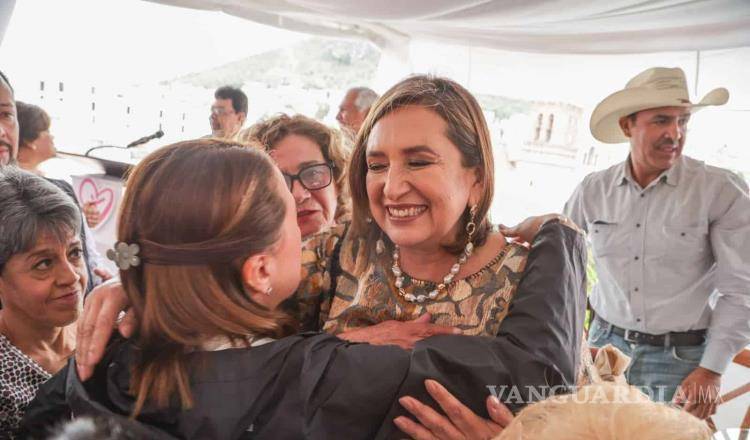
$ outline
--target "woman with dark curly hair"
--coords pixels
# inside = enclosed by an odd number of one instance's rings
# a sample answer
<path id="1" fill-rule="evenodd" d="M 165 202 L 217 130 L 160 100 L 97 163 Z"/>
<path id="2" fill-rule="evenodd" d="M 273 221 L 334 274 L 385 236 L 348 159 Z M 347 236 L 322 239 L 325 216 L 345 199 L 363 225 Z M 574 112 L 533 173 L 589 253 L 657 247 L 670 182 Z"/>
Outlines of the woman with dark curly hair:
<path id="1" fill-rule="evenodd" d="M 297 219 L 303 238 L 328 229 L 332 226 L 347 219 L 349 214 L 348 192 L 346 188 L 346 169 L 348 161 L 348 153 L 340 132 L 306 116 L 280 114 L 257 123 L 240 134 L 242 140 L 260 144 L 273 158 L 282 171 L 286 182 L 295 199 L 297 210 Z"/>

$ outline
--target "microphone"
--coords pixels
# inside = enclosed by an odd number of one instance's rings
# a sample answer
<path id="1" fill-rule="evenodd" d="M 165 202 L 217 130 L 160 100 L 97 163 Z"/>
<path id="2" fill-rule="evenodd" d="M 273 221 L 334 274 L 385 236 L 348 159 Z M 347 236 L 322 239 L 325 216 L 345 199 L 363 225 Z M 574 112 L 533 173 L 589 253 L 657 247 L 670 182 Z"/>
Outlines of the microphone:
<path id="1" fill-rule="evenodd" d="M 143 137 L 131 143 L 124 147 L 121 146 L 105 145 L 96 146 L 89 149 L 85 152 L 84 156 L 89 157 L 90 153 L 96 150 L 104 148 L 127 149 L 141 145 L 146 143 L 154 139 L 161 138 L 164 134 L 163 130 L 159 130 L 151 135 Z"/>
<path id="2" fill-rule="evenodd" d="M 164 134 L 163 130 L 158 130 L 158 131 L 150 135 L 143 137 L 132 142 L 128 144 L 125 148 L 130 148 L 144 144 L 150 141 L 151 140 L 161 138 Z"/>

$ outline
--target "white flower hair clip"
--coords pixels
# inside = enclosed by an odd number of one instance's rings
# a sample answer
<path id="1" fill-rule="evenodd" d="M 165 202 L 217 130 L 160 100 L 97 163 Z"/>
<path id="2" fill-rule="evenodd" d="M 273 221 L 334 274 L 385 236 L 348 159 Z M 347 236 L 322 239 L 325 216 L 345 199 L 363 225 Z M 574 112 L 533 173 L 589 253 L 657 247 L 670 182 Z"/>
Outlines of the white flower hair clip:
<path id="1" fill-rule="evenodd" d="M 114 249 L 107 250 L 106 254 L 107 258 L 115 262 L 115 263 L 120 270 L 127 270 L 131 267 L 135 267 L 139 265 L 141 260 L 138 255 L 140 248 L 137 244 L 128 244 L 124 242 L 117 242 L 114 247 Z"/>

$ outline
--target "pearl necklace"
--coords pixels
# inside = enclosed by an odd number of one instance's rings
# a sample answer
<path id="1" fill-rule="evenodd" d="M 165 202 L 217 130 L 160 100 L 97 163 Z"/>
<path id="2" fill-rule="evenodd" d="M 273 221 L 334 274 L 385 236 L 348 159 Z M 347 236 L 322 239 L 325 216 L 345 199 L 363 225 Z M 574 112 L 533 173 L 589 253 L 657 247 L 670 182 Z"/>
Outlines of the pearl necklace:
<path id="1" fill-rule="evenodd" d="M 447 285 L 451 283 L 460 270 L 461 266 L 468 260 L 474 249 L 473 244 L 470 240 L 466 245 L 462 253 L 458 258 L 456 263 L 452 266 L 449 272 L 443 278 L 443 282 L 437 284 L 436 288 L 430 291 L 427 295 L 421 294 L 415 295 L 411 293 L 406 293 L 403 288 L 405 280 L 404 275 L 399 263 L 400 259 L 400 250 L 397 244 L 393 252 L 393 261 L 392 272 L 395 277 L 395 286 L 398 290 L 398 292 L 406 301 L 422 303 L 429 299 L 434 301 L 441 292 L 446 290 Z"/>

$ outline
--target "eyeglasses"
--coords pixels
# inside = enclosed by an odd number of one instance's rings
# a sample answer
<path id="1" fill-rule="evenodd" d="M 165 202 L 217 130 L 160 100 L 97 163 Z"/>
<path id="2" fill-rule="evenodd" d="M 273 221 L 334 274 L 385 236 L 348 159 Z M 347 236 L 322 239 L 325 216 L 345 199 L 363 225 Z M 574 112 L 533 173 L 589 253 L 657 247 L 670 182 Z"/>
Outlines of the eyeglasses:
<path id="1" fill-rule="evenodd" d="M 223 116 L 226 115 L 234 113 L 234 109 L 226 109 L 219 107 L 211 107 L 211 115 Z"/>
<path id="2" fill-rule="evenodd" d="M 322 189 L 330 185 L 332 181 L 334 164 L 329 163 L 319 163 L 306 166 L 300 169 L 298 173 L 293 175 L 285 173 L 282 173 L 288 188 L 291 192 L 295 180 L 299 181 L 303 188 L 309 191 L 312 191 Z"/>

